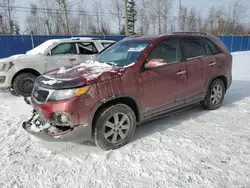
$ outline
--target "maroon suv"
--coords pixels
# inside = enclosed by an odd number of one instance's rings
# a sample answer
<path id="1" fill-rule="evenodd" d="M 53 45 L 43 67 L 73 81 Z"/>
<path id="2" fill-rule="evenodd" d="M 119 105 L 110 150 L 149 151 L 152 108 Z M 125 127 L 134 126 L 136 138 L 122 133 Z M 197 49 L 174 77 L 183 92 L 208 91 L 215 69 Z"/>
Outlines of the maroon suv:
<path id="1" fill-rule="evenodd" d="M 75 66 L 61 68 L 47 73 L 37 79 L 29 102 L 34 108 L 32 117 L 27 121 L 23 123 L 23 128 L 31 134 L 48 141 L 80 142 L 93 139 L 98 146 L 105 150 L 118 148 L 129 142 L 135 131 L 136 125 L 158 116 L 172 112 L 189 105 L 200 102 L 205 109 L 213 110 L 219 108 L 223 101 L 226 90 L 230 87 L 232 79 L 232 56 L 221 40 L 211 35 L 195 33 L 174 33 L 169 35 L 159 36 L 143 36 L 127 38 L 114 44 L 103 51 L 92 60 Z"/>

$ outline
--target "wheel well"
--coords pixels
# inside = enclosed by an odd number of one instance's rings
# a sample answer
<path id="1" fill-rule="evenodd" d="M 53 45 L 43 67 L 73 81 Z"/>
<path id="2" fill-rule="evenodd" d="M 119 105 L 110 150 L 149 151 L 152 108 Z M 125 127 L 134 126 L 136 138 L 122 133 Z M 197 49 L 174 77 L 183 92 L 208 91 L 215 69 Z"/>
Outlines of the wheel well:
<path id="1" fill-rule="evenodd" d="M 13 76 L 11 83 L 12 86 L 13 84 L 13 83 L 16 77 L 21 74 L 24 73 L 31 73 L 37 76 L 38 76 L 42 75 L 37 71 L 33 69 L 23 69 L 19 71 Z"/>
<path id="2" fill-rule="evenodd" d="M 219 76 L 217 77 L 212 81 L 214 81 L 216 79 L 221 79 L 223 81 L 225 88 L 225 90 L 227 90 L 228 82 L 226 76 Z"/>
<path id="3" fill-rule="evenodd" d="M 134 112 L 136 117 L 136 121 L 139 122 L 140 122 L 140 116 L 139 109 L 136 102 L 135 101 L 135 100 L 129 97 L 123 97 L 115 99 L 114 99 L 107 102 L 103 104 L 95 111 L 93 119 L 93 123 L 95 122 L 98 114 L 103 108 L 106 108 L 113 105 L 120 103 L 124 104 L 130 107 Z"/>

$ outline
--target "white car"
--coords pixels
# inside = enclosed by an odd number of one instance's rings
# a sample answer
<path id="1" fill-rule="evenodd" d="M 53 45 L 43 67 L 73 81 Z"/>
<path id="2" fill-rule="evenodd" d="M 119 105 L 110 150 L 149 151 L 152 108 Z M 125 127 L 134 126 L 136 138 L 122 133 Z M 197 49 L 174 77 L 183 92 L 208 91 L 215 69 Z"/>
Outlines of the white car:
<path id="1" fill-rule="evenodd" d="M 116 41 L 110 40 L 103 40 L 91 38 L 68 38 L 66 39 L 54 39 L 48 40 L 35 48 L 29 51 L 25 54 L 15 55 L 4 59 L 0 59 L 0 89 L 8 89 L 12 88 L 16 94 L 28 97 L 32 91 L 34 82 L 37 77 L 44 73 L 57 68 L 69 65 L 78 64 L 84 61 L 91 59 L 91 57 L 103 50 L 105 48 L 114 43 Z"/>

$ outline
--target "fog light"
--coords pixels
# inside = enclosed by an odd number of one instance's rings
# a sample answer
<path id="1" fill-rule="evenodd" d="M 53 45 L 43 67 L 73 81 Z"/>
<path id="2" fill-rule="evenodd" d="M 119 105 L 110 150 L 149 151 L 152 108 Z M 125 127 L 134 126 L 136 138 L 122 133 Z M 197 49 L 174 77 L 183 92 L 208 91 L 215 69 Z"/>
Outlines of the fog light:
<path id="1" fill-rule="evenodd" d="M 68 114 L 61 112 L 56 112 L 58 113 L 54 113 L 52 117 L 53 121 L 54 121 L 59 124 L 63 124 L 66 125 L 64 124 L 68 125 L 70 122 L 70 120 Z"/>

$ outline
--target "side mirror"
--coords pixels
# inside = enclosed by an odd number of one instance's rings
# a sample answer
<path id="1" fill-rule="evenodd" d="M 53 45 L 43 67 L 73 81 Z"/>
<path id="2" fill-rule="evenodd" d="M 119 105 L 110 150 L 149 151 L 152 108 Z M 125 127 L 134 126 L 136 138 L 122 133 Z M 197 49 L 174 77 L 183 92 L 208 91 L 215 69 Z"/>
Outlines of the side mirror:
<path id="1" fill-rule="evenodd" d="M 149 61 L 145 66 L 145 68 L 149 69 L 161 67 L 166 65 L 168 63 L 163 59 L 153 59 Z"/>

